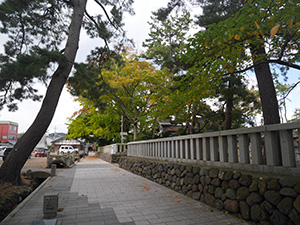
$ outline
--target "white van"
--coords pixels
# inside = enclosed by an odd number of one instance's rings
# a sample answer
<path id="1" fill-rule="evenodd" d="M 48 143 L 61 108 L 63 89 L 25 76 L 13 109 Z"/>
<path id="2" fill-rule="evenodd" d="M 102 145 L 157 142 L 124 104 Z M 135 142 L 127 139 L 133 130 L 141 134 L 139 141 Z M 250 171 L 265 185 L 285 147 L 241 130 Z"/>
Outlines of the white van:
<path id="1" fill-rule="evenodd" d="M 59 154 L 74 153 L 78 153 L 78 149 L 74 148 L 71 146 L 61 145 L 63 146 L 60 146 L 59 150 Z"/>

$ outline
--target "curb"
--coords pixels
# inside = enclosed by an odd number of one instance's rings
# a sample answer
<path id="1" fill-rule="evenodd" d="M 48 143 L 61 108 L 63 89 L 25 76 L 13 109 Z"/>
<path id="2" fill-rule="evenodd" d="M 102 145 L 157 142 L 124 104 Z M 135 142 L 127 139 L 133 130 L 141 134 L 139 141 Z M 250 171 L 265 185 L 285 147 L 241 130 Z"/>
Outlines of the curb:
<path id="1" fill-rule="evenodd" d="M 11 212 L 10 212 L 8 216 L 6 216 L 4 220 L 1 221 L 0 225 L 3 225 L 10 221 L 24 206 L 40 189 L 44 187 L 47 182 L 53 177 L 50 176 L 40 185 L 29 195 Z"/>

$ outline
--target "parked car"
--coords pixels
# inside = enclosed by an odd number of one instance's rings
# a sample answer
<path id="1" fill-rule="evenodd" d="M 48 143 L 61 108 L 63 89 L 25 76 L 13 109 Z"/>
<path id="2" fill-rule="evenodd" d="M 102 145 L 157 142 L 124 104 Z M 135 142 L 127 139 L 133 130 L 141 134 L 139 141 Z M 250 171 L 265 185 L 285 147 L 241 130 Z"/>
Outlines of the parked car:
<path id="1" fill-rule="evenodd" d="M 6 147 L 4 151 L 3 158 L 2 156 L 3 160 L 4 162 L 5 160 L 13 148 L 9 147 Z"/>
<path id="2" fill-rule="evenodd" d="M 63 146 L 60 146 L 59 150 L 59 154 L 74 153 L 78 153 L 78 149 L 74 148 L 71 146 L 61 145 Z"/>
<path id="3" fill-rule="evenodd" d="M 47 149 L 42 148 L 38 148 L 36 151 L 34 156 L 37 157 L 46 157 L 47 155 Z"/>
<path id="4" fill-rule="evenodd" d="M 6 147 L 1 146 L 0 149 L 0 157 L 3 157 L 4 156 L 4 152 L 6 148 Z"/>

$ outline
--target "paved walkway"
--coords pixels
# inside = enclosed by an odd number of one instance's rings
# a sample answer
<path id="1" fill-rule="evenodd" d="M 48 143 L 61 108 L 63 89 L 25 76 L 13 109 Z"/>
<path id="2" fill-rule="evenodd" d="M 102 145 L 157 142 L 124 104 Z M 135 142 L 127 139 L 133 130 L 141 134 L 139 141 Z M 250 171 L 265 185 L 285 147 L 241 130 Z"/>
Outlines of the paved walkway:
<path id="1" fill-rule="evenodd" d="M 60 210 L 57 216 L 57 225 L 77 224 L 84 225 L 120 224 L 127 225 L 168 224 L 172 225 L 195 224 L 213 224 L 217 225 L 240 224 L 247 224 L 232 216 L 221 212 L 208 206 L 146 179 L 126 171 L 112 164 L 110 164 L 99 159 L 90 160 L 84 159 L 71 169 L 67 169 L 52 178 L 39 190 L 32 194 L 28 200 L 9 215 L 1 224 L 25 225 L 36 224 L 45 224 L 50 221 L 43 221 L 43 197 L 45 193 L 54 192 L 59 192 L 59 206 Z"/>

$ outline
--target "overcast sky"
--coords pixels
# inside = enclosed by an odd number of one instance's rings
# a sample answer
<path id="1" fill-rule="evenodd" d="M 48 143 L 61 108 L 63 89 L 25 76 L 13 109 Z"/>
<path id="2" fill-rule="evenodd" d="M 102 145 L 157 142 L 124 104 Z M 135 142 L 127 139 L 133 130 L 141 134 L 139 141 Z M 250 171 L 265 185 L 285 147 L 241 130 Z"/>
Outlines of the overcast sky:
<path id="1" fill-rule="evenodd" d="M 161 7 L 166 7 L 168 0 L 136 0 L 133 5 L 135 16 L 126 15 L 125 25 L 125 29 L 127 32 L 128 37 L 134 40 L 136 48 L 141 50 L 142 46 L 142 43 L 147 37 L 149 30 L 149 26 L 146 21 L 150 21 L 151 12 L 156 10 Z M 6 108 L 0 112 L 0 120 L 10 120 L 19 124 L 19 133 L 24 132 L 27 130 L 34 120 L 41 106 L 41 102 L 34 102 L 31 100 L 25 100 L 18 104 L 19 110 L 15 112 L 8 112 Z M 64 89 L 60 98 L 60 100 L 53 119 L 48 129 L 48 132 L 67 132 L 67 118 L 72 116 L 74 112 L 80 109 L 78 102 L 74 102 L 72 96 Z M 76 59 L 77 62 L 83 62 L 86 58 L 86 57 L 95 46 L 101 46 L 102 41 L 98 39 L 91 39 L 82 32 L 81 34 L 79 50 Z M 45 94 L 46 88 L 40 84 L 36 84 L 39 90 L 40 94 Z M 4 39 L 0 37 L 0 51 L 3 51 Z M 89 6 L 87 10 L 92 11 L 94 6 Z M 88 0 L 88 2 L 92 2 L 92 0 Z"/>
<path id="2" fill-rule="evenodd" d="M 142 43 L 147 37 L 149 30 L 149 26 L 146 22 L 150 20 L 151 12 L 156 10 L 161 7 L 166 7 L 168 0 L 136 0 L 133 6 L 136 14 L 133 16 L 126 15 L 125 27 L 128 37 L 134 39 L 137 50 L 142 48 Z M 26 100 L 18 104 L 19 110 L 15 112 L 9 112 L 5 109 L 0 112 L 0 120 L 10 120 L 19 124 L 19 133 L 24 132 L 27 130 L 34 120 L 41 106 L 41 102 L 34 102 L 31 100 Z M 80 109 L 80 107 L 78 103 L 74 101 L 73 97 L 64 89 L 61 96 L 55 115 L 48 129 L 48 132 L 63 132 L 67 133 L 67 118 L 72 116 L 74 112 Z M 100 44 L 101 46 L 102 40 L 92 40 L 82 32 L 79 49 L 76 60 L 78 62 L 82 62 L 85 60 L 91 49 Z M 288 114 L 289 119 L 293 113 L 294 108 L 300 107 L 300 102 L 299 98 L 300 94 L 300 86 L 293 91 L 289 97 L 292 101 L 288 101 Z M 300 76 L 298 71 L 294 71 L 290 77 L 289 82 L 296 82 Z M 40 84 L 36 84 L 41 94 L 45 95 L 46 88 Z M 3 51 L 3 39 L 0 35 L 0 51 Z M 200 8 L 190 8 L 193 12 L 200 13 Z M 90 2 L 93 0 L 87 0 Z M 87 9 L 93 9 L 93 7 Z"/>

